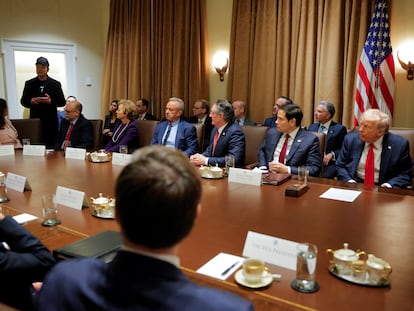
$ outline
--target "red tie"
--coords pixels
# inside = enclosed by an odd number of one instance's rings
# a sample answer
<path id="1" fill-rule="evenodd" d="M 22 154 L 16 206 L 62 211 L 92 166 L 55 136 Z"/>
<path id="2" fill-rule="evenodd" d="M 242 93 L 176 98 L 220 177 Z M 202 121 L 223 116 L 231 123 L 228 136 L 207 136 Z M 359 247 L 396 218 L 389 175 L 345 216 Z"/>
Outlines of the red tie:
<path id="1" fill-rule="evenodd" d="M 367 185 L 374 185 L 374 178 L 375 164 L 374 149 L 374 145 L 371 143 L 369 146 L 368 154 L 367 155 L 365 169 L 364 184 Z"/>
<path id="2" fill-rule="evenodd" d="M 279 157 L 279 163 L 285 164 L 283 163 L 285 163 L 285 159 L 287 150 L 289 137 L 290 137 L 289 134 L 286 134 L 284 143 L 281 150 Z"/>
<path id="3" fill-rule="evenodd" d="M 67 147 L 68 147 L 68 143 L 70 139 L 71 133 L 73 129 L 74 125 L 73 123 L 70 123 L 70 126 L 65 137 L 64 146 Z"/>
<path id="4" fill-rule="evenodd" d="M 217 130 L 214 137 L 213 143 L 212 156 L 214 156 L 215 149 L 219 136 L 219 131 Z"/>

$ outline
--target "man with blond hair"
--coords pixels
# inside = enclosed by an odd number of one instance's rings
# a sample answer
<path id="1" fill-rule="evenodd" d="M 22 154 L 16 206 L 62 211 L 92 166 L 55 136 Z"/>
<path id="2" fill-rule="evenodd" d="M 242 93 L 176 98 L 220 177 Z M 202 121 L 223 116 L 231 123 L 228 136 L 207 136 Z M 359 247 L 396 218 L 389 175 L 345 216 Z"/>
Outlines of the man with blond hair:
<path id="1" fill-rule="evenodd" d="M 389 132 L 389 119 L 386 114 L 377 109 L 369 109 L 362 114 L 360 122 L 359 132 L 354 132 L 349 134 L 345 137 L 343 145 L 336 163 L 337 167 L 338 179 L 354 183 L 358 182 L 370 185 L 376 184 L 383 187 L 394 188 L 406 188 L 411 182 L 412 161 L 410 155 L 410 149 L 408 141 L 402 137 Z"/>

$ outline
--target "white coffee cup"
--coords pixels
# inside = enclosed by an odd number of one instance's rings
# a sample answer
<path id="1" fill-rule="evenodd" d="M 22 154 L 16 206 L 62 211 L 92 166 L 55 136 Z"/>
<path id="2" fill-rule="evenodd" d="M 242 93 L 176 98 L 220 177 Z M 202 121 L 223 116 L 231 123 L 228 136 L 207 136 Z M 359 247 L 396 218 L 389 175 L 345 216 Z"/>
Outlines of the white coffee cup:
<path id="1" fill-rule="evenodd" d="M 258 259 L 252 258 L 248 258 L 243 261 L 243 266 L 242 264 L 243 269 L 242 271 L 244 278 L 247 283 L 254 284 L 260 283 L 263 279 L 265 277 L 269 275 L 270 274 L 267 267 L 266 267 L 264 262 Z"/>

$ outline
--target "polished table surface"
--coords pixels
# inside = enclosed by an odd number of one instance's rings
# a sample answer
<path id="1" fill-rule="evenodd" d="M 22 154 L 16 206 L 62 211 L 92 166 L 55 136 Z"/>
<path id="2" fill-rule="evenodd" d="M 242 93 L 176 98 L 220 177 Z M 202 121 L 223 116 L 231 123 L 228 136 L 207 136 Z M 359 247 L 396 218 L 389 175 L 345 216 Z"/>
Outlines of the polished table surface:
<path id="1" fill-rule="evenodd" d="M 259 187 L 235 183 L 228 183 L 227 179 L 214 180 L 203 179 L 202 211 L 190 236 L 184 240 L 180 249 L 181 264 L 189 277 L 197 282 L 233 291 L 254 302 L 258 310 L 349 310 L 353 309 L 374 310 L 414 310 L 414 196 L 388 192 L 379 192 L 376 187 L 365 189 L 360 185 L 352 187 L 363 191 L 353 203 L 323 199 L 318 197 L 333 185 L 342 188 L 343 184 L 311 177 L 308 192 L 299 198 L 284 196 L 285 188 L 294 181 L 290 181 L 280 186 L 263 185 Z M 220 252 L 241 255 L 248 230 L 297 242 L 310 242 L 316 244 L 319 250 L 316 275 L 321 290 L 312 294 L 302 294 L 291 289 L 290 283 L 295 277 L 296 272 L 269 264 L 270 272 L 283 274 L 282 280 L 264 289 L 255 291 L 242 288 L 235 284 L 233 275 L 224 282 L 194 273 L 201 266 Z M 113 197 L 115 181 L 123 167 L 105 163 L 92 163 L 80 160 L 65 159 L 61 152 L 55 152 L 44 157 L 24 156 L 18 150 L 16 155 L 0 157 L 0 171 L 26 176 L 33 190 L 22 193 L 9 190 L 8 195 L 11 200 L 1 205 L 12 212 L 26 212 L 41 217 L 41 196 L 46 193 L 55 193 L 57 185 L 84 191 L 88 197 L 97 196 L 99 192 Z M 380 288 L 360 286 L 337 279 L 328 272 L 328 259 L 325 253 L 326 248 L 340 249 L 345 241 L 354 249 L 360 249 L 386 259 L 392 265 L 391 286 Z M 59 211 L 62 224 L 56 228 L 42 228 L 39 221 L 26 224 L 47 246 L 53 249 L 85 236 L 107 229 L 120 230 L 115 220 L 98 219 L 92 216 L 88 207 L 80 211 L 62 206 Z M 62 239 L 52 238 L 57 231 L 62 235 Z"/>

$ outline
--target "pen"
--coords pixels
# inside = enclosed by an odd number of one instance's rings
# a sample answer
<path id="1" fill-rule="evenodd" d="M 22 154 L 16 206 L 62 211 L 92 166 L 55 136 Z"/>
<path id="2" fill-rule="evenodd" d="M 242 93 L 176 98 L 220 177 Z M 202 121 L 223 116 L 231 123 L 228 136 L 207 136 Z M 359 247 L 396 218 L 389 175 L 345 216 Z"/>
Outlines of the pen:
<path id="1" fill-rule="evenodd" d="M 226 274 L 240 262 L 238 261 L 234 263 L 223 271 L 221 274 L 221 276 L 224 276 Z"/>

